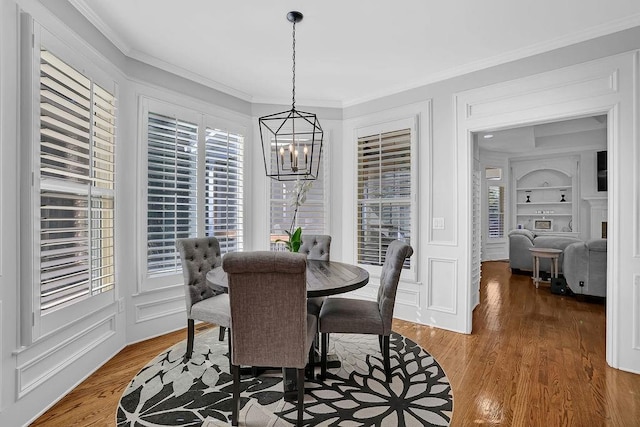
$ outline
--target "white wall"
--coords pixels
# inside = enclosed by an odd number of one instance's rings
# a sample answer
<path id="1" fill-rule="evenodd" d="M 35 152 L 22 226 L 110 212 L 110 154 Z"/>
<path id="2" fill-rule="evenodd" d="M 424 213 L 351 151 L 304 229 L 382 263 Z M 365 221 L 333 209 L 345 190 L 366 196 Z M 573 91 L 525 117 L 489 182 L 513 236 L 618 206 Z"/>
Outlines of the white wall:
<path id="1" fill-rule="evenodd" d="M 137 127 L 138 97 L 142 92 L 183 103 L 203 105 L 214 114 L 232 116 L 253 126 L 262 111 L 274 112 L 273 106 L 254 105 L 127 58 L 120 53 L 66 2 L 55 2 L 51 12 L 36 0 L 19 0 L 19 4 L 52 32 L 61 36 L 72 46 L 88 46 L 88 55 L 114 74 L 120 88 L 118 142 L 117 233 L 117 298 L 125 298 L 125 312 L 118 312 L 117 303 L 29 347 L 21 347 L 19 340 L 19 290 L 22 285 L 16 248 L 23 244 L 17 231 L 20 220 L 18 182 L 20 158 L 16 110 L 18 105 L 18 16 L 14 0 L 3 0 L 0 4 L 0 298 L 0 352 L 2 360 L 0 375 L 0 415 L 3 425 L 24 425 L 42 412 L 125 345 L 184 326 L 184 303 L 179 284 L 151 292 L 141 291 L 140 256 L 139 187 L 139 133 Z M 469 255 L 469 230 L 465 223 L 468 184 L 457 143 L 456 93 L 547 71 L 640 47 L 640 27 L 625 32 L 474 73 L 340 110 L 314 108 L 329 135 L 330 185 L 330 233 L 335 237 L 331 255 L 343 260 L 353 259 L 353 223 L 345 213 L 352 207 L 354 141 L 347 127 L 373 117 L 380 122 L 407 110 L 422 111 L 419 132 L 419 235 L 413 244 L 416 249 L 417 280 L 404 285 L 399 316 L 422 323 L 459 331 L 465 330 L 466 314 L 460 312 L 459 303 L 464 300 L 470 266 Z M 261 158 L 248 157 L 250 188 L 247 203 L 247 249 L 265 248 L 268 231 Z M 628 289 L 640 287 L 640 273 L 630 266 L 640 247 L 637 240 L 621 241 L 619 251 L 623 256 L 616 279 Z M 622 165 L 625 172 L 633 171 L 638 159 L 629 155 L 630 137 L 623 153 L 609 161 Z M 623 303 L 611 317 L 616 324 L 631 324 L 633 310 Z M 637 209 L 628 209 L 616 221 L 633 229 L 639 223 Z M 631 341 L 640 349 L 640 337 L 623 328 L 617 336 Z M 433 230 L 430 226 L 433 217 L 445 218 L 445 230 Z M 623 367 L 633 366 L 626 353 L 612 364 Z M 625 182 L 623 189 L 638 198 L 636 188 Z M 247 142 L 257 152 L 254 137 Z"/>
<path id="2" fill-rule="evenodd" d="M 31 286 L 20 276 L 20 249 L 31 244 L 20 236 L 20 222 L 30 216 L 20 208 L 20 172 L 25 167 L 20 157 L 20 149 L 31 142 L 20 132 L 18 116 L 20 79 L 31 79 L 28 70 L 18 70 L 20 18 L 15 2 L 3 1 L 0 5 L 0 86 L 0 120 L 2 129 L 0 144 L 0 207 L 0 271 L 1 349 L 2 369 L 0 379 L 0 405 L 2 424 L 16 426 L 26 423 L 74 387 L 103 363 L 119 351 L 126 344 L 125 313 L 119 311 L 115 295 L 111 303 L 90 314 L 77 318 L 65 328 L 39 337 L 34 343 L 25 346 L 20 336 L 21 326 L 31 327 L 20 323 L 21 309 L 20 290 L 25 286 Z M 94 65 L 99 67 L 122 87 L 123 75 L 110 63 L 86 49 L 83 42 L 79 39 L 37 2 L 26 2 L 24 6 L 34 16 L 38 16 L 41 24 L 51 31 L 55 29 L 69 49 L 83 49 L 86 58 L 92 58 Z M 123 245 L 117 248 L 117 262 L 122 262 Z M 115 292 L 120 294 L 126 291 L 123 285 Z M 122 137 L 126 126 L 116 132 Z M 124 277 L 116 271 L 118 283 Z M 122 211 L 118 205 L 117 217 L 121 217 Z"/>

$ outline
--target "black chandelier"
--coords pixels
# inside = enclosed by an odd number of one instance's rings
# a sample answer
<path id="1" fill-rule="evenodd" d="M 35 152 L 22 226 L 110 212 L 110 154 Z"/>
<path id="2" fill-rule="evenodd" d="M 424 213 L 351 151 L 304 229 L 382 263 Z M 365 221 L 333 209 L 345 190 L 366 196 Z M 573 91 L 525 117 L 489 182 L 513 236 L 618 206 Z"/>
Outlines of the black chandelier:
<path id="1" fill-rule="evenodd" d="M 295 29 L 296 23 L 301 21 L 303 16 L 300 12 L 292 11 L 287 14 L 287 18 L 293 25 L 293 53 L 292 106 L 289 110 L 265 116 L 259 118 L 259 123 L 266 175 L 280 181 L 307 180 L 315 180 L 318 176 L 321 155 L 322 151 L 323 131 L 315 114 L 296 110 L 295 105 Z"/>

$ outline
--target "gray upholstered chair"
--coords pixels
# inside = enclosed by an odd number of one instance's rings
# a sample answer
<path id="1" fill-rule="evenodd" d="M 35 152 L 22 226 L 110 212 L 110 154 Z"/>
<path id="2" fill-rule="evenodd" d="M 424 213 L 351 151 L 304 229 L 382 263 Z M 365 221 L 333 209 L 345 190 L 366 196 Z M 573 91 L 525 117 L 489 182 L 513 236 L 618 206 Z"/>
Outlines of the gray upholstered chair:
<path id="1" fill-rule="evenodd" d="M 413 253 L 411 246 L 404 242 L 395 239 L 388 247 L 381 273 L 380 284 L 376 301 L 361 300 L 348 298 L 329 297 L 322 306 L 319 318 L 322 344 L 321 379 L 326 378 L 328 337 L 330 333 L 377 334 L 379 338 L 387 382 L 391 379 L 389 348 L 389 339 L 391 331 L 396 294 L 401 272 L 406 258 L 410 257 Z"/>
<path id="2" fill-rule="evenodd" d="M 180 253 L 185 286 L 187 317 L 188 322 L 187 329 L 187 347 L 185 357 L 185 362 L 191 358 L 194 340 L 194 321 L 197 320 L 215 324 L 220 327 L 220 340 L 223 340 L 225 329 L 230 327 L 230 319 L 229 298 L 223 289 L 218 289 L 208 286 L 206 279 L 206 275 L 212 268 L 220 266 L 222 262 L 219 243 L 215 237 L 207 237 L 203 238 L 185 238 L 176 240 L 176 245 Z"/>
<path id="3" fill-rule="evenodd" d="M 564 254 L 563 269 L 565 278 L 570 289 L 577 295 L 587 295 L 599 297 L 606 297 L 607 289 L 607 239 L 593 239 L 586 242 L 580 242 L 571 244 L 566 247 Z"/>
<path id="4" fill-rule="evenodd" d="M 298 252 L 306 255 L 308 260 L 313 260 L 330 261 L 330 256 L 331 236 L 327 235 L 302 235 L 301 238 L 302 242 Z M 307 306 L 309 313 L 318 316 L 322 305 L 326 297 L 318 297 L 314 298 L 309 298 L 307 302 Z"/>
<path id="5" fill-rule="evenodd" d="M 231 316 L 233 327 L 229 330 L 232 342 L 231 351 L 231 360 L 233 383 L 232 425 L 237 425 L 239 409 L 240 387 L 240 366 L 276 366 L 286 368 L 295 368 L 297 372 L 298 406 L 298 425 L 302 425 L 304 398 L 304 374 L 315 333 L 317 329 L 316 317 L 307 313 L 306 304 L 306 257 L 299 253 L 266 251 L 230 253 L 224 256 L 223 267 L 228 276 Z"/>

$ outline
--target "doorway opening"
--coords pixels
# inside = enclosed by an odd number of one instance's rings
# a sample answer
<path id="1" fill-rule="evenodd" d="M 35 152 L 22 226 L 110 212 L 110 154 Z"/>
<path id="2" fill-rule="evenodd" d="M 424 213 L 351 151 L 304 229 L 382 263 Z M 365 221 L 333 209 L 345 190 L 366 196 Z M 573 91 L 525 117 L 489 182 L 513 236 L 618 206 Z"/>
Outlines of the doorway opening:
<path id="1" fill-rule="evenodd" d="M 531 274 L 533 263 L 531 256 L 518 247 L 510 248 L 510 234 L 518 234 L 514 239 L 529 241 L 519 235 L 544 236 L 548 240 L 557 235 L 555 245 L 570 245 L 573 241 L 588 242 L 607 238 L 608 220 L 608 190 L 606 181 L 608 141 L 607 114 L 595 115 L 501 129 L 478 130 L 472 133 L 474 159 L 473 164 L 473 176 L 480 176 L 479 185 L 474 185 L 474 200 L 480 200 L 480 208 L 472 207 L 472 215 L 480 215 L 479 219 L 473 219 L 472 224 L 480 224 L 481 230 L 473 234 L 481 237 L 479 262 L 502 260 L 507 261 L 515 272 Z M 603 298 L 606 294 L 606 286 L 586 286 L 574 275 L 566 277 L 573 293 Z M 599 278 L 606 281 L 607 263 Z M 562 277 L 564 257 L 561 257 L 559 269 Z M 604 259 L 606 264 L 606 241 Z"/>

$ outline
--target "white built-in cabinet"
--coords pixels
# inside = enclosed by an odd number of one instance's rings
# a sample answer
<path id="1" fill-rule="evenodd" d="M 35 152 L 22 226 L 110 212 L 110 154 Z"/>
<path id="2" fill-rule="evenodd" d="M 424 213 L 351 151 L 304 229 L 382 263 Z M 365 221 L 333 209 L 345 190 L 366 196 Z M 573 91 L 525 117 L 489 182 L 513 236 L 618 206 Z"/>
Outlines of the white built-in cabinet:
<path id="1" fill-rule="evenodd" d="M 523 228 L 531 230 L 537 233 L 547 233 L 575 235 L 579 234 L 579 209 L 580 194 L 578 174 L 579 168 L 579 156 L 567 156 L 566 157 L 544 158 L 511 161 L 511 229 L 518 228 Z"/>

